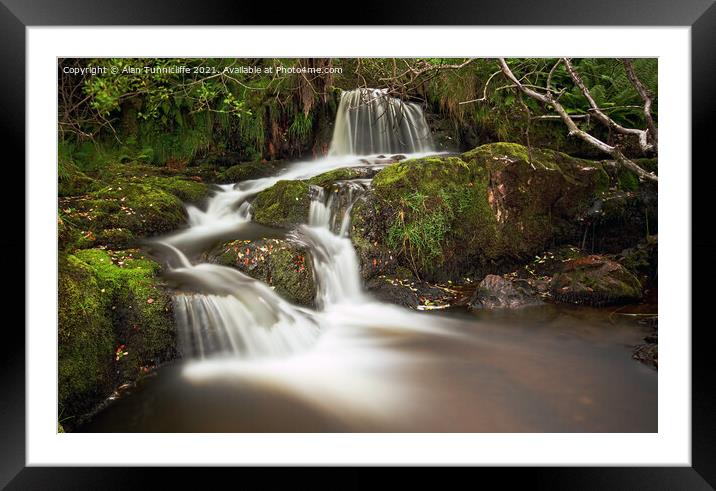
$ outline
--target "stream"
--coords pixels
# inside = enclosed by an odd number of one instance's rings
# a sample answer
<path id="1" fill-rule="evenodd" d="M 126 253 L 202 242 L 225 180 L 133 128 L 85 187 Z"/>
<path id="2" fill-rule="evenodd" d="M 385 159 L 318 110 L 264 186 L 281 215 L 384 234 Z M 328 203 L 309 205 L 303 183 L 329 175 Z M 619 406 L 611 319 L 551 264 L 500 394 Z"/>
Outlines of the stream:
<path id="1" fill-rule="evenodd" d="M 295 163 L 275 176 L 218 186 L 203 208 L 187 205 L 188 227 L 151 243 L 166 265 L 165 277 L 175 287 L 174 310 L 182 359 L 164 366 L 126 390 L 77 431 L 96 432 L 400 432 L 468 431 L 473 432 L 657 432 L 657 372 L 631 359 L 631 349 L 648 331 L 631 320 L 612 315 L 610 310 L 547 305 L 502 313 L 468 313 L 459 309 L 436 312 L 418 312 L 377 301 L 363 287 L 357 255 L 349 237 L 351 206 L 371 188 L 369 179 L 336 182 L 331 188 L 312 191 L 308 222 L 286 233 L 251 221 L 251 199 L 280 180 L 306 179 L 338 168 L 385 165 L 377 155 L 399 153 L 411 158 L 430 154 L 429 131 L 420 107 L 381 96 L 380 91 L 360 90 L 343 93 L 329 156 L 312 161 Z M 315 310 L 290 304 L 267 285 L 229 267 L 198 261 L 201 253 L 220 241 L 281 236 L 309 250 L 317 286 Z"/>

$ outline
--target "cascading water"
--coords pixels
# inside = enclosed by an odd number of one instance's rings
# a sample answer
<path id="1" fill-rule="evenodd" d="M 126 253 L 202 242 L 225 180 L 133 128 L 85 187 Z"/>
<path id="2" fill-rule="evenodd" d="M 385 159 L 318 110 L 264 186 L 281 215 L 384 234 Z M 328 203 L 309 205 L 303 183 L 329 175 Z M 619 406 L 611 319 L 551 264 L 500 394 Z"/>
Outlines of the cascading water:
<path id="1" fill-rule="evenodd" d="M 375 89 L 358 89 L 342 93 L 339 105 L 332 141 L 330 147 L 330 155 L 343 155 L 347 154 L 360 155 L 391 154 L 430 152 L 432 148 L 432 138 L 422 110 L 417 104 L 409 103 L 388 95 L 385 90 Z"/>
<path id="2" fill-rule="evenodd" d="M 324 188 L 314 187 L 311 199 L 308 225 L 301 225 L 297 231 L 289 236 L 295 241 L 307 247 L 311 253 L 318 291 L 316 300 L 319 307 L 324 308 L 328 306 L 347 302 L 360 303 L 366 300 L 362 290 L 358 259 L 348 235 L 348 228 L 350 224 L 350 212 L 355 201 L 368 185 L 366 180 L 337 182 L 327 198 Z"/>
<path id="3" fill-rule="evenodd" d="M 159 241 L 168 252 L 168 278 L 177 285 L 178 290 L 174 298 L 175 312 L 183 354 L 190 359 L 224 355 L 252 358 L 279 355 L 303 350 L 315 342 L 321 322 L 319 313 L 338 305 L 358 305 L 369 300 L 363 291 L 359 269 L 359 262 L 348 235 L 351 209 L 356 200 L 369 186 L 370 179 L 359 179 L 337 183 L 329 190 L 313 187 L 308 222 L 289 233 L 289 239 L 306 247 L 312 259 L 317 287 L 316 302 L 319 312 L 300 308 L 285 301 L 266 285 L 232 268 L 207 263 L 191 264 L 184 252 L 199 252 L 217 241 L 244 236 L 247 228 L 252 226 L 250 201 L 256 194 L 282 180 L 306 179 L 337 168 L 369 166 L 385 166 L 385 161 L 371 164 L 357 156 L 397 153 L 423 155 L 431 152 L 430 133 L 420 107 L 386 95 L 383 90 L 359 89 L 342 94 L 329 156 L 315 161 L 297 163 L 275 176 L 218 186 L 204 209 L 187 205 L 188 228 Z M 278 232 L 264 227 L 257 232 L 264 235 Z"/>

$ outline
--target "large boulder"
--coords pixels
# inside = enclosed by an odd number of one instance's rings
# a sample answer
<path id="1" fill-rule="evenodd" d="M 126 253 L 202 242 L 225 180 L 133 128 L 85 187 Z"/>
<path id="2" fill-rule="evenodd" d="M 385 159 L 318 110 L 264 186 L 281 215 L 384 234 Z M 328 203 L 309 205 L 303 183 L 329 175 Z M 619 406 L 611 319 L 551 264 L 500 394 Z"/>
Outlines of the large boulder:
<path id="1" fill-rule="evenodd" d="M 75 252 L 75 256 L 90 266 L 96 275 L 98 283 L 109 297 L 111 302 L 109 312 L 117 345 L 126 347 L 119 356 L 117 369 L 121 381 L 132 381 L 150 368 L 177 357 L 176 333 L 173 315 L 171 291 L 164 285 L 159 276 L 161 266 L 138 249 L 111 251 L 96 249 L 88 249 Z"/>
<path id="2" fill-rule="evenodd" d="M 420 279 L 437 280 L 489 272 L 496 263 L 515 262 L 526 259 L 563 237 L 572 237 L 580 224 L 576 218 L 590 206 L 596 194 L 607 189 L 609 178 L 599 163 L 587 161 L 549 150 L 527 148 L 517 144 L 497 143 L 482 146 L 459 156 L 439 156 L 408 160 L 386 167 L 373 178 L 372 194 L 353 208 L 352 239 L 361 257 L 365 278 L 387 273 L 395 266 L 409 267 Z"/>
<path id="3" fill-rule="evenodd" d="M 73 417 L 67 423 L 70 427 L 79 422 L 79 417 L 92 409 L 113 392 L 114 388 L 124 383 L 133 382 L 156 366 L 177 356 L 176 341 L 171 296 L 157 276 L 160 268 L 159 264 L 145 257 L 140 250 L 112 251 L 97 249 L 84 249 L 70 255 L 61 254 L 59 264 L 59 378 L 59 402 L 61 419 Z"/>
<path id="4" fill-rule="evenodd" d="M 251 206 L 253 220 L 260 224 L 283 227 L 290 227 L 307 222 L 310 203 L 309 192 L 309 183 L 302 181 L 281 180 L 271 187 L 257 194 Z"/>
<path id="5" fill-rule="evenodd" d="M 553 277 L 550 284 L 551 295 L 555 300 L 568 303 L 583 304 L 594 306 L 600 306 L 638 301 L 642 295 L 642 286 L 638 278 L 617 262 L 600 255 L 592 255 L 565 262 L 562 271 Z"/>
<path id="6" fill-rule="evenodd" d="M 509 280 L 501 276 L 495 275 L 487 275 L 480 283 L 469 303 L 469 309 L 516 309 L 531 306 L 539 305 L 543 303 L 535 294 L 527 284 L 516 284 Z"/>
<path id="7" fill-rule="evenodd" d="M 59 404 L 58 413 L 61 420 L 85 413 L 111 392 L 113 381 L 113 351 L 115 343 L 111 322 L 108 313 L 110 298 L 101 288 L 91 267 L 74 256 L 62 255 L 59 257 L 58 300 L 58 396 Z"/>
<path id="8" fill-rule="evenodd" d="M 266 225 L 289 228 L 300 224 L 307 223 L 310 204 L 311 186 L 319 186 L 327 191 L 335 182 L 372 177 L 376 171 L 368 167 L 357 167 L 336 169 L 304 180 L 285 180 L 279 181 L 271 187 L 258 193 L 252 204 L 252 212 L 254 221 Z"/>
<path id="9" fill-rule="evenodd" d="M 291 303 L 310 307 L 315 305 L 316 289 L 310 256 L 304 248 L 288 241 L 279 239 L 262 239 L 254 241 L 237 240 L 226 243 L 207 255 L 208 260 L 215 263 L 236 268 L 246 274 L 271 286 L 278 294 Z"/>

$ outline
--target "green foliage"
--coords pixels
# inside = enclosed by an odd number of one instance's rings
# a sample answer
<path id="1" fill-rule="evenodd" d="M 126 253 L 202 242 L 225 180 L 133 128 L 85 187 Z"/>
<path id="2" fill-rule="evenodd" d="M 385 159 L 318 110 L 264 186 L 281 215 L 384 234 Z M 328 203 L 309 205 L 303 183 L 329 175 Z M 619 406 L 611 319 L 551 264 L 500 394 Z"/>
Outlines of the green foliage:
<path id="1" fill-rule="evenodd" d="M 401 162 L 379 172 L 374 179 L 374 191 L 380 202 L 390 210 L 391 219 L 387 229 L 386 245 L 405 255 L 414 271 L 435 271 L 449 256 L 454 255 L 453 247 L 458 243 L 477 241 L 487 248 L 489 244 L 482 239 L 489 241 L 494 235 L 494 217 L 487 203 L 485 180 L 482 171 L 476 171 L 459 158 L 428 158 Z"/>
<path id="2" fill-rule="evenodd" d="M 311 136 L 313 125 L 311 114 L 305 114 L 299 111 L 295 116 L 288 130 L 289 136 L 295 140 L 300 141 L 305 141 Z"/>

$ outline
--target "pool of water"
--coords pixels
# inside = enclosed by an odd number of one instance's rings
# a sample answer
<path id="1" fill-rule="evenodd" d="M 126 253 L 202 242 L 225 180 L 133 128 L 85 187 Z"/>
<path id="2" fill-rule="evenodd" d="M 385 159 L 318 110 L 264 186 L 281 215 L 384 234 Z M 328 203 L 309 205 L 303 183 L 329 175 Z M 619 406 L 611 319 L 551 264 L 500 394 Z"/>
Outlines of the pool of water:
<path id="1" fill-rule="evenodd" d="M 289 356 L 257 359 L 218 358 L 168 364 L 126 391 L 76 431 L 89 432 L 657 432 L 657 372 L 631 358 L 631 350 L 649 331 L 619 310 L 547 305 L 503 313 L 429 312 L 404 314 L 406 309 L 382 304 L 369 308 L 359 305 L 338 306 L 322 314 L 324 328 L 312 348 Z"/>

